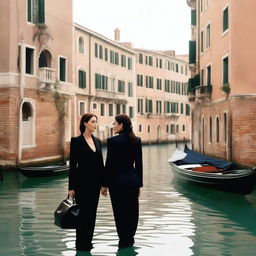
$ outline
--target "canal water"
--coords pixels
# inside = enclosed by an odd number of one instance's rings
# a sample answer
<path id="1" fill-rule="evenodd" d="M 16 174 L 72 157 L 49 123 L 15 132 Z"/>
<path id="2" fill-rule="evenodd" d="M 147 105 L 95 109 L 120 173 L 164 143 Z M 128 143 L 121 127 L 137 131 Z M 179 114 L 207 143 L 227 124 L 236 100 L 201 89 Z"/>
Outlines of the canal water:
<path id="1" fill-rule="evenodd" d="M 94 247 L 90 254 L 76 254 L 79 255 L 110 256 L 110 255 L 129 256 L 137 255 L 142 256 L 187 256 L 191 255 L 206 256 L 256 256 L 256 192 L 246 196 L 207 189 L 181 183 L 176 180 L 167 162 L 168 158 L 176 147 L 171 145 L 159 145 L 143 146 L 144 166 L 144 185 L 140 199 L 140 218 L 139 225 L 136 235 L 136 243 L 134 249 L 129 249 L 118 251 L 117 239 L 109 197 L 100 199 L 94 239 Z M 65 197 L 67 193 L 68 180 L 66 176 L 51 178 L 26 178 L 16 172 L 4 172 L 4 181 L 0 181 L 0 256 L 55 256 L 59 255 L 70 256 L 75 256 L 75 230 L 61 230 L 53 224 L 53 213 L 58 205 Z"/>

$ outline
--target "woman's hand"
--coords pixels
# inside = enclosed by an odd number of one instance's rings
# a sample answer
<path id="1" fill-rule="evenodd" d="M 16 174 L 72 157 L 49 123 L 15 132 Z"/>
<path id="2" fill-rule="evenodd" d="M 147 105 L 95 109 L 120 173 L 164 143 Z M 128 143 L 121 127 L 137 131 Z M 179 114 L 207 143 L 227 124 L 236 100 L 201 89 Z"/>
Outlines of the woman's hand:
<path id="1" fill-rule="evenodd" d="M 68 192 L 68 196 L 71 197 L 75 197 L 75 191 L 73 190 L 69 190 Z"/>
<path id="2" fill-rule="evenodd" d="M 108 188 L 106 187 L 101 187 L 101 194 L 106 197 L 108 194 Z"/>

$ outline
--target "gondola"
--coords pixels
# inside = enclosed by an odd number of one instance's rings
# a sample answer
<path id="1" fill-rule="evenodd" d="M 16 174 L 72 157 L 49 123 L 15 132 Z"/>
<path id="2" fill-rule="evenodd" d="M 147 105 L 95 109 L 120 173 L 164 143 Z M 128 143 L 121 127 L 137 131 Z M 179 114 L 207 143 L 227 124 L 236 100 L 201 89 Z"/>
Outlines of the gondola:
<path id="1" fill-rule="evenodd" d="M 22 174 L 27 177 L 43 177 L 59 175 L 66 173 L 69 169 L 69 167 L 68 163 L 65 164 L 63 163 L 58 165 L 42 166 L 19 166 L 18 169 L 20 172 Z"/>
<path id="2" fill-rule="evenodd" d="M 173 171 L 177 177 L 184 181 L 194 183 L 203 186 L 215 189 L 243 194 L 248 194 L 252 192 L 256 183 L 256 171 L 253 167 L 252 169 L 246 168 L 241 168 L 237 167 L 234 163 L 222 160 L 204 155 L 189 149 L 186 145 L 184 150 L 176 149 L 172 156 L 168 159 Z"/>

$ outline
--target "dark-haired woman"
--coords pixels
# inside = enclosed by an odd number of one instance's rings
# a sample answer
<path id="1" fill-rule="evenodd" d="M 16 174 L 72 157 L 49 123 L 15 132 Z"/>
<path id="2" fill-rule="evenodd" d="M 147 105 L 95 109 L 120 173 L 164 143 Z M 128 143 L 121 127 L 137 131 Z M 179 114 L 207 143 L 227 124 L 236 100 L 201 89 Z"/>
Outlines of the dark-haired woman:
<path id="1" fill-rule="evenodd" d="M 103 161 L 101 144 L 100 140 L 91 134 L 96 130 L 98 120 L 96 115 L 88 113 L 82 116 L 80 123 L 80 129 L 81 135 L 77 137 L 73 137 L 71 140 L 70 151 L 70 161 L 69 184 L 69 196 L 75 197 L 76 201 L 80 205 L 79 224 L 76 230 L 76 249 L 79 251 L 90 251 L 92 248 L 92 240 L 94 231 L 96 215 L 101 185 L 103 168 L 104 168 Z"/>
<path id="2" fill-rule="evenodd" d="M 118 115 L 115 117 L 114 128 L 114 132 L 120 135 L 107 139 L 107 156 L 104 173 L 103 186 L 101 190 L 102 195 L 106 195 L 108 190 L 109 190 L 117 231 L 119 238 L 119 248 L 123 248 L 131 246 L 134 244 L 134 235 L 135 235 L 138 223 L 139 209 L 139 202 L 138 198 L 140 194 L 140 189 L 143 185 L 142 172 L 143 172 L 142 163 L 142 152 L 141 139 L 135 136 L 132 129 L 132 124 L 130 118 L 126 115 Z"/>

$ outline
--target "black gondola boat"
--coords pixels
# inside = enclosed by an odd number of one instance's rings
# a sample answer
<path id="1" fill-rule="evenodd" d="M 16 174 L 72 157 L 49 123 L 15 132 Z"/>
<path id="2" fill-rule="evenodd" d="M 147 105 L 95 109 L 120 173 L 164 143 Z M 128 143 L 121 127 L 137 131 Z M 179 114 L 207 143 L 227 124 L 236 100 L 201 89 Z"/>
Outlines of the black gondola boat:
<path id="1" fill-rule="evenodd" d="M 172 169 L 177 177 L 184 181 L 193 183 L 215 189 L 243 194 L 248 194 L 252 192 L 254 187 L 256 183 L 256 170 L 247 168 L 240 168 L 231 162 L 226 161 L 215 158 L 210 157 L 191 150 L 186 146 L 185 147 L 184 151 L 176 149 L 176 150 L 168 161 L 171 165 Z"/>
<path id="2" fill-rule="evenodd" d="M 18 169 L 24 176 L 29 177 L 43 177 L 59 175 L 68 172 L 69 168 L 69 165 L 63 163 L 58 165 L 44 166 L 19 166 Z"/>

